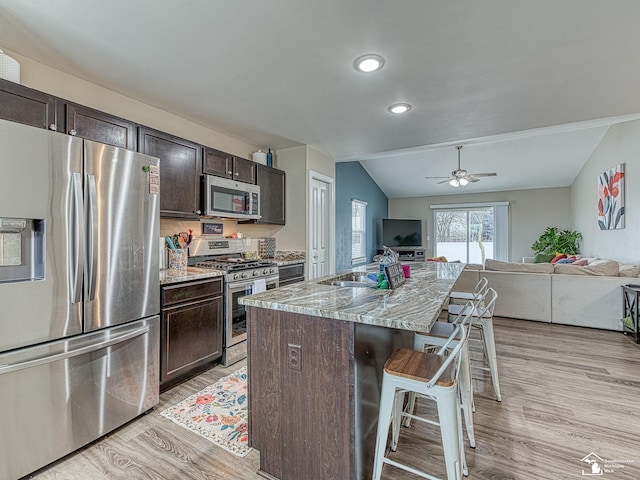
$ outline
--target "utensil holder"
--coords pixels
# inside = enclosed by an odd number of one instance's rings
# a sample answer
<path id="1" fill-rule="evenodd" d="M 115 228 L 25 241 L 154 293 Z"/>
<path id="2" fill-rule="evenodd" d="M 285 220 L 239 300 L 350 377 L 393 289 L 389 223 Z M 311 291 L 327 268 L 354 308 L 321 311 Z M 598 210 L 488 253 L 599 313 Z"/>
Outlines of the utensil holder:
<path id="1" fill-rule="evenodd" d="M 175 274 L 186 274 L 187 268 L 188 249 L 168 249 L 168 264 L 170 273 Z"/>

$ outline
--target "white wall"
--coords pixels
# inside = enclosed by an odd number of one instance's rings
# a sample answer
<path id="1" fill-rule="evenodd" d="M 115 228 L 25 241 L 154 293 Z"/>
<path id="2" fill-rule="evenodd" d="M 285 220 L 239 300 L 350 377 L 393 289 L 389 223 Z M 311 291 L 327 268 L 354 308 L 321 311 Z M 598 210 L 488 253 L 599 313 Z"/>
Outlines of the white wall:
<path id="1" fill-rule="evenodd" d="M 287 171 L 286 184 L 286 225 L 275 234 L 276 242 L 276 249 L 282 250 L 306 251 L 306 207 L 307 203 L 306 184 L 306 146 L 298 146 L 277 151 L 277 167 Z"/>
<path id="2" fill-rule="evenodd" d="M 589 256 L 609 258 L 628 263 L 640 263 L 640 191 L 637 187 L 640 174 L 640 119 L 612 126 L 602 140 L 576 178 L 571 189 L 571 199 L 573 207 L 572 220 L 574 227 L 584 235 L 582 253 Z M 625 163 L 626 192 L 625 197 L 625 228 L 617 230 L 599 230 L 597 224 L 597 178 L 599 174 L 620 163 Z"/>
<path id="3" fill-rule="evenodd" d="M 389 199 L 389 218 L 412 218 L 425 220 L 426 228 L 422 239 L 431 238 L 426 242 L 427 256 L 433 256 L 434 241 L 433 212 L 429 205 L 464 203 L 499 202 L 509 201 L 510 240 L 509 255 L 510 261 L 521 262 L 523 256 L 532 256 L 531 244 L 537 239 L 547 226 L 556 226 L 560 228 L 571 228 L 571 191 L 570 187 L 522 190 L 471 194 L 462 194 L 439 196 Z"/>

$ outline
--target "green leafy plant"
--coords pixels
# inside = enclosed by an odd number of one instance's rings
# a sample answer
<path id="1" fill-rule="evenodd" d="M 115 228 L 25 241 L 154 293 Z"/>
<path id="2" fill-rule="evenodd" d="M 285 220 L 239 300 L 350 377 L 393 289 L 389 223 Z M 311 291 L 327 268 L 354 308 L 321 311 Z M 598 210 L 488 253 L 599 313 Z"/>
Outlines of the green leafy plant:
<path id="1" fill-rule="evenodd" d="M 569 255 L 578 254 L 580 250 L 579 243 L 582 238 L 581 232 L 573 231 L 566 229 L 561 231 L 556 227 L 547 227 L 541 236 L 533 243 L 531 248 L 535 253 L 552 254 L 561 253 Z"/>

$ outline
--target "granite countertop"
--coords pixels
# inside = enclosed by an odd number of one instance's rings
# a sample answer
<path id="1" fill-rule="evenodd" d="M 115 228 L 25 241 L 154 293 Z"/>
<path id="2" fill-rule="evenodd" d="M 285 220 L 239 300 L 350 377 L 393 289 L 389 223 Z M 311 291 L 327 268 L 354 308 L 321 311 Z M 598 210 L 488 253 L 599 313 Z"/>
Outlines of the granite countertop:
<path id="1" fill-rule="evenodd" d="M 185 273 L 177 274 L 168 269 L 160 271 L 160 284 L 162 285 L 207 278 L 224 276 L 225 272 L 219 270 L 194 267 L 189 266 Z"/>
<path id="2" fill-rule="evenodd" d="M 405 284 L 393 290 L 383 290 L 368 288 L 340 287 L 318 283 L 340 275 L 334 274 L 324 277 L 297 283 L 261 293 L 239 298 L 239 304 L 256 307 L 381 326 L 414 331 L 429 331 L 439 315 L 452 287 L 465 265 L 461 263 L 447 263 L 435 262 L 417 263 L 411 262 L 411 278 L 406 279 Z M 372 264 L 365 267 L 357 267 L 347 271 L 362 272 L 378 272 L 378 264 Z"/>

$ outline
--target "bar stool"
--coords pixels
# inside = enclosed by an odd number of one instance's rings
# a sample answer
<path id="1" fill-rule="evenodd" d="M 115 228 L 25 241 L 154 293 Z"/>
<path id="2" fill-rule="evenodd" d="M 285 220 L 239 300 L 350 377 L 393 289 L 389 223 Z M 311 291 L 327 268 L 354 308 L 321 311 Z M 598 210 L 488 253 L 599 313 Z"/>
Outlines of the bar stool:
<path id="1" fill-rule="evenodd" d="M 372 480 L 379 480 L 384 462 L 419 476 L 433 480 L 437 478 L 424 472 L 390 459 L 384 456 L 389 427 L 393 422 L 392 449 L 396 448 L 399 435 L 401 417 L 405 416 L 440 427 L 447 475 L 447 480 L 459 480 L 466 471 L 462 438 L 459 396 L 457 390 L 457 378 L 460 354 L 469 334 L 468 323 L 457 325 L 447 344 L 436 354 L 404 349 L 395 350 L 385 364 L 384 370 L 379 413 L 373 474 Z M 401 401 L 406 392 L 414 392 L 435 401 L 438 413 L 438 422 L 403 412 Z M 450 344 L 456 337 L 460 338 L 457 345 L 445 356 Z"/>
<path id="2" fill-rule="evenodd" d="M 489 367 L 474 365 L 472 361 L 470 367 L 490 372 L 497 402 L 502 402 L 499 381 L 495 340 L 493 325 L 493 315 L 496 301 L 498 296 L 496 292 L 493 288 L 489 288 L 484 298 L 484 305 L 479 305 L 472 308 L 472 327 L 480 331 L 484 355 Z M 469 307 L 466 305 L 449 305 L 449 321 L 455 321 L 458 315 L 464 312 Z"/>
<path id="3" fill-rule="evenodd" d="M 488 289 L 488 281 L 485 277 L 481 277 L 477 284 L 475 286 L 473 292 L 458 291 L 454 291 L 450 292 L 449 297 L 449 304 L 454 303 L 455 304 L 460 303 L 464 303 L 468 301 L 475 301 L 483 299 Z"/>
<path id="4" fill-rule="evenodd" d="M 467 322 L 472 325 L 472 314 L 474 306 L 477 306 L 482 297 L 476 295 L 475 302 L 468 301 L 465 308 L 461 311 L 451 323 L 435 322 L 430 332 L 415 332 L 413 350 L 422 351 L 428 348 L 441 347 L 447 343 L 457 325 Z M 464 418 L 464 422 L 470 447 L 475 448 L 476 446 L 473 422 L 474 407 L 468 342 L 466 342 L 460 355 L 459 387 L 461 407 Z M 409 413 L 413 412 L 415 405 L 416 395 L 411 393 L 405 409 Z M 448 347 L 454 348 L 461 338 L 455 337 Z M 403 425 L 409 428 L 411 419 L 408 415 L 404 421 Z"/>

